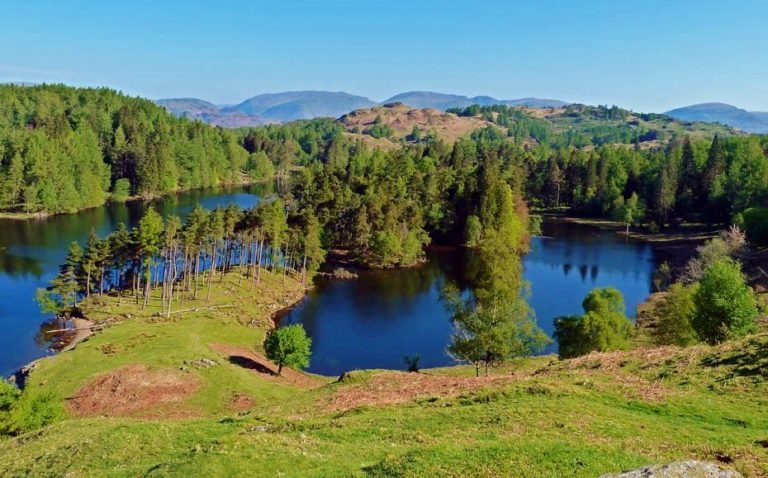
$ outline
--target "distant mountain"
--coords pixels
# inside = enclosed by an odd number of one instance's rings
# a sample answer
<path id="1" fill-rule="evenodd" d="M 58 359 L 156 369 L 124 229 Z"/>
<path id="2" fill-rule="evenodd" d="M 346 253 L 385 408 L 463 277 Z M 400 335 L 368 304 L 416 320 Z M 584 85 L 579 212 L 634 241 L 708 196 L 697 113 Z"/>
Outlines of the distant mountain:
<path id="1" fill-rule="evenodd" d="M 501 104 L 512 106 L 524 106 L 534 108 L 559 108 L 567 106 L 571 104 L 560 100 L 529 97 L 530 98 L 525 98 L 509 100 L 501 100 Z"/>
<path id="2" fill-rule="evenodd" d="M 195 98 L 175 98 L 169 99 L 157 100 L 156 103 L 166 108 L 171 113 L 178 116 L 186 116 L 190 118 L 196 118 L 204 114 L 214 114 L 219 113 L 219 108 L 215 105 L 207 101 Z"/>
<path id="3" fill-rule="evenodd" d="M 331 117 L 336 118 L 353 110 L 375 106 L 376 103 L 367 98 L 342 92 L 310 91 L 299 91 L 257 95 L 237 105 L 222 108 L 221 112 L 236 112 L 248 115 L 258 115 L 268 120 L 279 122 L 286 122 L 301 119 L 309 119 L 319 117 Z"/>
<path id="4" fill-rule="evenodd" d="M 532 98 L 527 98 L 508 100 L 502 100 L 487 96 L 483 96 L 469 97 L 465 96 L 425 91 L 413 91 L 396 95 L 383 102 L 386 104 L 399 102 L 417 108 L 431 108 L 443 110 L 451 108 L 463 108 L 474 104 L 478 104 L 482 106 L 498 104 L 512 106 L 525 106 L 538 108 L 561 107 L 570 104 L 559 100 Z"/>
<path id="5" fill-rule="evenodd" d="M 227 112 L 223 111 L 217 106 L 207 101 L 195 98 L 175 98 L 169 99 L 158 100 L 154 102 L 163 107 L 175 116 L 198 120 L 214 125 L 231 128 L 262 125 L 271 122 L 257 115 L 250 115 L 237 112 Z"/>
<path id="6" fill-rule="evenodd" d="M 679 108 L 671 110 L 664 114 L 680 120 L 689 121 L 696 121 L 725 124 L 751 133 L 768 133 L 768 113 L 758 112 L 750 112 L 731 105 L 720 103 L 703 103 Z"/>
<path id="7" fill-rule="evenodd" d="M 384 101 L 385 104 L 394 103 L 401 103 L 416 108 L 432 108 L 442 110 L 453 108 L 462 108 L 473 104 L 469 97 L 464 96 L 424 91 L 412 91 L 398 94 Z M 484 102 L 481 104 L 488 104 Z"/>
<path id="8" fill-rule="evenodd" d="M 156 103 L 164 107 L 174 115 L 204 121 L 218 126 L 231 127 L 249 126 L 270 123 L 279 123 L 321 117 L 330 117 L 337 118 L 355 110 L 369 108 L 382 104 L 401 103 L 417 108 L 431 108 L 441 110 L 452 108 L 462 108 L 474 104 L 487 105 L 500 104 L 512 106 L 525 106 L 538 108 L 563 107 L 569 103 L 557 100 L 530 98 L 507 100 L 501 100 L 488 96 L 471 97 L 423 91 L 409 92 L 393 96 L 382 103 L 378 103 L 364 97 L 341 92 L 313 91 L 297 91 L 256 95 L 236 105 L 216 105 L 207 101 L 195 98 L 177 98 L 157 100 Z"/>

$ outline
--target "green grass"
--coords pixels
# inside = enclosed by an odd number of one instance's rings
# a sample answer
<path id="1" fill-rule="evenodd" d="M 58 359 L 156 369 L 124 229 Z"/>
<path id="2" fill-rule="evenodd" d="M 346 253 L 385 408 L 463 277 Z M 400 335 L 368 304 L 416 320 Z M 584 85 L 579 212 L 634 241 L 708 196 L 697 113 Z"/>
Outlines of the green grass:
<path id="1" fill-rule="evenodd" d="M 42 386 L 63 398 L 70 397 L 88 380 L 102 373 L 130 364 L 142 364 L 151 369 L 165 368 L 178 369 L 183 367 L 203 381 L 203 386 L 187 405 L 208 414 L 226 412 L 231 395 L 238 393 L 270 400 L 283 398 L 294 389 L 287 385 L 256 379 L 251 371 L 227 362 L 227 357 L 211 348 L 211 344 L 221 343 L 259 350 L 264 339 L 266 327 L 273 311 L 296 302 L 303 294 L 303 287 L 296 280 L 264 271 L 259 284 L 251 291 L 249 282 L 245 280 L 239 286 L 239 274 L 228 274 L 223 284 L 215 277 L 210 300 L 206 300 L 206 288 L 201 285 L 197 300 L 185 300 L 184 309 L 201 309 L 171 315 L 170 319 L 159 316 L 161 304 L 156 292 L 145 311 L 131 299 L 126 297 L 119 306 L 116 297 L 93 298 L 81 306 L 86 317 L 99 322 L 114 319 L 122 321 L 94 335 L 71 351 L 39 361 L 39 365 L 30 378 L 30 387 Z M 208 368 L 198 368 L 187 363 L 205 357 L 220 362 L 219 366 Z M 182 310 L 179 303 L 175 302 L 174 308 Z"/>
<path id="2" fill-rule="evenodd" d="M 228 363 L 207 369 L 191 370 L 205 385 L 182 406 L 195 406 L 202 413 L 195 419 L 80 418 L 70 417 L 38 431 L 0 441 L 0 476 L 13 476 L 472 476 L 591 477 L 607 472 L 682 459 L 716 460 L 715 453 L 731 457 L 731 466 L 748 476 L 768 476 L 768 371 L 768 334 L 716 347 L 667 348 L 603 354 L 562 362 L 551 356 L 514 360 L 493 372 L 513 377 L 478 390 L 460 392 L 453 396 L 426 395 L 398 405 L 369 404 L 342 411 L 330 410 L 329 398 L 368 386 L 379 371 L 354 372 L 351 381 L 341 384 L 318 381 L 318 388 L 306 389 L 263 379 L 253 372 Z M 131 319 L 109 328 L 71 351 L 44 361 L 32 375 L 31 386 L 51 390 L 64 399 L 95 375 L 129 363 L 142 363 L 153 368 L 178 368 L 183 361 L 201 357 L 217 358 L 209 343 L 222 343 L 253 347 L 263 338 L 263 328 L 241 325 L 243 314 L 260 320 L 269 315 L 270 291 L 282 290 L 282 277 L 269 276 L 260 295 L 261 305 L 254 305 L 252 296 L 237 308 L 192 312 L 169 323 L 135 311 Z M 226 407 L 231 393 L 245 393 L 255 401 L 248 413 L 239 413 Z M 475 368 L 463 366 L 428 370 L 428 374 L 472 377 Z M 228 302 L 237 279 L 233 276 L 231 286 L 217 288 L 211 303 Z M 110 343 L 119 351 L 106 355 L 101 350 Z M 112 303 L 105 307 L 124 314 Z"/>

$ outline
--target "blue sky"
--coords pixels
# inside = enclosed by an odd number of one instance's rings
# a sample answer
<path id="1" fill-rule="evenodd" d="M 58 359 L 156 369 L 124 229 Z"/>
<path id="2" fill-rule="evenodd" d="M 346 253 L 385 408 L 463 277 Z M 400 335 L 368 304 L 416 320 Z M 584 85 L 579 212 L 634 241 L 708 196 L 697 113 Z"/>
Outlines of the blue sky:
<path id="1" fill-rule="evenodd" d="M 131 94 L 153 98 L 195 96 L 219 103 L 235 103 L 258 93 L 305 89 L 344 91 L 380 100 L 406 90 L 427 90 L 470 95 L 484 94 L 504 98 L 536 96 L 595 104 L 614 104 L 640 111 L 660 111 L 697 102 L 722 101 L 753 110 L 768 110 L 768 0 L 671 1 L 623 1 L 506 1 L 364 0 L 350 1 L 120 0 L 104 1 L 2 0 L 0 4 L 0 81 L 62 82 L 75 85 L 110 86 Z"/>

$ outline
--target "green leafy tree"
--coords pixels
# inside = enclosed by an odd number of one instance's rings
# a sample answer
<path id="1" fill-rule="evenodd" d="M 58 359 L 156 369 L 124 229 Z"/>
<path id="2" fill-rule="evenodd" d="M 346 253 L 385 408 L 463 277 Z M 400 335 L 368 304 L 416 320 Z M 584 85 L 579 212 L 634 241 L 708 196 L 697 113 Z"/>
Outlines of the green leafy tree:
<path id="1" fill-rule="evenodd" d="M 302 274 L 304 282 L 313 276 L 319 269 L 321 264 L 324 262 L 326 253 L 322 246 L 321 236 L 322 230 L 317 217 L 313 214 L 309 214 L 306 219 L 306 223 L 302 229 L 301 241 L 302 249 Z"/>
<path id="2" fill-rule="evenodd" d="M 484 305 L 480 302 L 462 299 L 458 291 L 450 288 L 445 292 L 454 329 L 448 351 L 455 359 L 474 363 L 478 377 L 482 366 L 487 376 L 490 369 L 512 358 L 530 355 L 540 350 L 550 342 L 549 338 L 538 328 L 527 304 L 520 300 L 511 303 L 497 302 L 490 299 L 491 304 Z"/>
<path id="3" fill-rule="evenodd" d="M 757 298 L 752 290 L 746 283 L 739 263 L 731 259 L 721 258 L 712 263 L 705 269 L 694 297 L 696 312 L 692 321 L 693 327 L 700 338 L 707 343 L 714 344 L 733 338 L 756 332 L 759 310 Z"/>
<path id="4" fill-rule="evenodd" d="M 144 300 L 142 308 L 146 308 L 150 294 L 152 266 L 156 257 L 159 253 L 163 244 L 163 236 L 164 226 L 162 218 L 153 207 L 149 207 L 146 212 L 139 222 L 137 233 L 137 242 L 139 247 L 143 271 L 144 271 Z"/>
<path id="5" fill-rule="evenodd" d="M 625 200 L 621 197 L 617 198 L 613 212 L 614 219 L 615 219 L 624 223 L 626 228 L 625 235 L 629 235 L 630 226 L 634 225 L 641 221 L 644 215 L 644 208 L 640 202 L 638 195 L 633 192 L 629 198 Z"/>
<path id="6" fill-rule="evenodd" d="M 107 240 L 109 244 L 110 255 L 109 259 L 114 273 L 114 282 L 117 288 L 118 299 L 118 303 L 122 304 L 122 289 L 121 287 L 126 264 L 128 264 L 131 258 L 131 235 L 125 224 L 121 222 L 115 231 L 110 234 Z"/>
<path id="7" fill-rule="evenodd" d="M 479 244 L 482 237 L 482 225 L 479 218 L 474 215 L 470 215 L 467 219 L 464 232 L 464 236 L 465 244 L 470 247 L 475 247 Z"/>
<path id="8" fill-rule="evenodd" d="M 308 367 L 311 354 L 311 348 L 312 340 L 307 335 L 301 324 L 294 324 L 286 326 L 275 328 L 268 333 L 264 342 L 264 347 L 267 357 L 278 365 L 277 375 L 281 375 L 284 366 L 298 369 L 302 369 Z"/>
<path id="9" fill-rule="evenodd" d="M 736 223 L 743 228 L 748 240 L 754 244 L 760 246 L 764 246 L 768 245 L 768 207 L 753 207 L 747 209 L 738 215 L 736 219 Z"/>
<path id="10" fill-rule="evenodd" d="M 489 369 L 511 358 L 529 355 L 543 348 L 550 340 L 536 325 L 533 313 L 524 297 L 525 283 L 522 278 L 521 253 L 527 249 L 527 225 L 524 218 L 515 208 L 515 203 L 511 187 L 489 174 L 484 178 L 490 186 L 481 206 L 481 219 L 483 226 L 483 236 L 477 248 L 473 275 L 475 284 L 474 297 L 464 299 L 455 288 L 448 288 L 444 293 L 455 330 L 447 351 L 455 358 L 473 363 L 478 376 L 481 366 L 488 375 Z"/>
<path id="11" fill-rule="evenodd" d="M 687 286 L 680 283 L 674 283 L 654 308 L 653 313 L 656 318 L 656 326 L 652 330 L 653 341 L 660 345 L 671 345 L 688 346 L 698 342 L 698 337 L 692 325 L 696 311 L 694 298 L 698 289 L 698 284 Z"/>
<path id="12" fill-rule="evenodd" d="M 570 358 L 596 351 L 626 350 L 633 323 L 625 316 L 625 308 L 622 294 L 615 288 L 608 287 L 593 289 L 585 298 L 582 305 L 585 313 L 580 316 L 568 316 L 557 318 L 555 322 L 555 336 L 559 345 L 559 354 L 561 358 Z"/>
<path id="13" fill-rule="evenodd" d="M 82 275 L 81 268 L 83 257 L 83 251 L 77 242 L 72 242 L 69 247 L 68 253 L 64 263 L 59 267 L 59 271 L 56 277 L 51 281 L 51 285 L 45 290 L 41 289 L 37 291 L 36 299 L 42 310 L 47 313 L 56 313 L 69 306 L 75 307 L 77 305 L 78 293 L 81 289 L 79 277 Z"/>
<path id="14" fill-rule="evenodd" d="M 113 201 L 120 202 L 124 202 L 129 198 L 130 194 L 130 181 L 125 178 L 120 178 L 115 181 L 111 197 Z"/>

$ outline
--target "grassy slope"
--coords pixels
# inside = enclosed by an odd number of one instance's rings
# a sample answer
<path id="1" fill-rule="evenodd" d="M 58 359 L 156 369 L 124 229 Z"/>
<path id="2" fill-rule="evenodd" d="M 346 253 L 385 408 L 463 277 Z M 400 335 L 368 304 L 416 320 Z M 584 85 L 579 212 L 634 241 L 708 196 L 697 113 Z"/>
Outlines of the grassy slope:
<path id="1" fill-rule="evenodd" d="M 119 306 L 116 297 L 95 298 L 82 306 L 86 315 L 98 323 L 112 318 L 122 321 L 78 345 L 75 350 L 42 360 L 30 378 L 30 386 L 43 386 L 62 397 L 70 397 L 91 377 L 130 364 L 143 364 L 150 368 L 180 368 L 187 362 L 203 358 L 226 362 L 226 358 L 211 348 L 210 344 L 225 343 L 253 349 L 262 343 L 272 315 L 275 311 L 294 303 L 302 297 L 304 288 L 299 282 L 291 278 L 263 271 L 260 283 L 251 290 L 250 279 L 245 279 L 240 283 L 238 274 L 228 274 L 224 283 L 219 282 L 220 276 L 215 277 L 210 300 L 206 300 L 206 289 L 202 279 L 197 300 L 185 300 L 184 309 L 200 309 L 173 314 L 170 319 L 158 316 L 161 307 L 159 297 L 153 297 L 148 308 L 143 310 L 129 298 L 124 298 Z M 227 409 L 227 400 L 235 391 L 270 399 L 282 398 L 293 388 L 283 384 L 254 379 L 249 371 L 241 367 L 225 363 L 218 367 L 199 369 L 193 366 L 185 367 L 203 380 L 203 387 L 188 405 L 203 412 L 215 414 Z M 175 300 L 174 309 L 181 309 L 179 302 Z M 222 365 L 227 368 L 226 374 L 221 371 Z"/>
<path id="2" fill-rule="evenodd" d="M 665 132 L 669 136 L 673 135 L 688 136 L 695 139 L 702 138 L 709 139 L 715 135 L 730 136 L 741 133 L 730 127 L 713 123 L 679 121 L 669 117 L 663 117 L 650 120 L 644 120 L 640 116 L 630 115 L 625 121 L 592 118 L 584 115 L 572 117 L 562 113 L 566 110 L 557 109 L 551 114 L 545 114 L 546 119 L 553 125 L 555 131 L 562 132 L 572 129 L 586 131 L 592 128 L 606 126 L 617 126 L 626 125 L 632 122 L 638 127 L 645 130 L 656 130 Z"/>
<path id="3" fill-rule="evenodd" d="M 393 397 L 384 390 L 374 389 L 370 403 L 341 411 L 332 407 L 334 397 L 371 388 L 381 371 L 357 372 L 349 383 L 340 384 L 318 379 L 316 389 L 306 389 L 264 379 L 254 372 L 229 363 L 208 346 L 214 342 L 252 347 L 264 337 L 262 328 L 241 326 L 242 318 L 268 319 L 268 307 L 284 283 L 281 277 L 267 276 L 257 294 L 235 296 L 237 280 L 232 276 L 225 287 L 217 287 L 210 304 L 238 302 L 239 307 L 186 313 L 179 320 L 167 322 L 134 312 L 134 317 L 101 333 L 71 351 L 44 361 L 31 378 L 32 387 L 46 387 L 67 398 L 91 376 L 128 363 L 143 363 L 153 368 L 178 367 L 183 361 L 206 356 L 224 363 L 210 369 L 190 370 L 205 383 L 198 393 L 180 405 L 199 410 L 199 418 L 183 420 L 116 417 L 70 418 L 33 433 L 0 442 L 0 471 L 6 476 L 248 476 L 471 476 L 594 476 L 604 472 L 684 458 L 714 459 L 717 452 L 733 458 L 733 466 L 749 476 L 768 475 L 768 451 L 761 443 L 768 438 L 768 334 L 713 349 L 705 346 L 682 349 L 671 348 L 595 355 L 563 362 L 547 357 L 518 360 L 495 372 L 506 377 L 483 388 L 446 394 L 427 393 L 399 404 L 384 404 Z M 249 413 L 239 413 L 227 407 L 232 393 L 245 393 L 255 401 Z M 475 371 L 470 366 L 428 370 L 430 376 L 470 377 Z M 393 390 L 405 389 L 414 375 L 402 374 Z M 289 278 L 286 283 L 295 297 L 301 286 Z M 290 301 L 287 292 L 279 300 Z"/>

